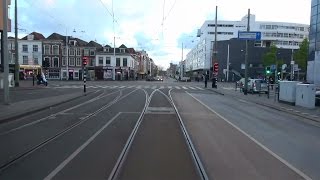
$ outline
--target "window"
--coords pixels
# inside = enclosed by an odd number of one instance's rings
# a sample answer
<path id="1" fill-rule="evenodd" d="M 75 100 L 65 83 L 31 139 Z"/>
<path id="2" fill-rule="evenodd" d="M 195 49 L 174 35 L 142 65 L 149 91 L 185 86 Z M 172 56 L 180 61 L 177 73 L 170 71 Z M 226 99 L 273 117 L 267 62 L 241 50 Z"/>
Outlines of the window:
<path id="1" fill-rule="evenodd" d="M 44 53 L 45 55 L 49 55 L 50 53 L 50 46 L 49 45 L 45 45 L 44 48 Z"/>
<path id="2" fill-rule="evenodd" d="M 116 58 L 116 66 L 120 66 L 120 58 Z"/>
<path id="3" fill-rule="evenodd" d="M 33 45 L 33 52 L 38 52 L 38 45 Z"/>
<path id="4" fill-rule="evenodd" d="M 89 49 L 84 49 L 84 56 L 89 56 Z"/>
<path id="5" fill-rule="evenodd" d="M 36 56 L 34 59 L 34 65 L 38 65 L 39 64 L 38 59 Z"/>
<path id="6" fill-rule="evenodd" d="M 74 56 L 75 54 L 75 49 L 73 48 L 71 48 L 69 54 L 70 56 Z"/>
<path id="7" fill-rule="evenodd" d="M 77 57 L 76 60 L 76 66 L 81 66 L 81 61 L 80 57 Z"/>
<path id="8" fill-rule="evenodd" d="M 55 45 L 52 46 L 53 51 L 53 55 L 59 55 L 59 46 Z"/>
<path id="9" fill-rule="evenodd" d="M 43 66 L 45 66 L 44 62 L 49 62 L 51 67 L 50 58 L 49 57 L 45 57 L 43 61 L 42 67 Z"/>
<path id="10" fill-rule="evenodd" d="M 81 56 L 81 49 L 79 48 L 77 48 L 76 53 L 77 56 Z"/>
<path id="11" fill-rule="evenodd" d="M 123 66 L 126 67 L 127 67 L 127 58 L 123 58 Z"/>
<path id="12" fill-rule="evenodd" d="M 75 59 L 76 58 L 72 57 L 69 59 L 69 65 L 71 66 L 75 66 Z"/>
<path id="13" fill-rule="evenodd" d="M 99 62 L 98 60 L 99 66 L 103 66 L 103 57 L 99 57 Z"/>
<path id="14" fill-rule="evenodd" d="M 68 55 L 66 53 L 66 47 L 64 47 L 63 50 L 63 52 L 62 52 L 64 56 Z"/>
<path id="15" fill-rule="evenodd" d="M 89 64 L 91 65 L 89 66 L 95 66 L 95 59 L 91 59 Z"/>
<path id="16" fill-rule="evenodd" d="M 53 60 L 53 67 L 59 67 L 59 58 L 58 57 L 54 57 Z"/>
<path id="17" fill-rule="evenodd" d="M 106 65 L 110 65 L 111 63 L 111 58 L 110 57 L 106 57 Z"/>
<path id="18" fill-rule="evenodd" d="M 23 56 L 23 64 L 27 65 L 28 63 L 28 56 Z"/>
<path id="19" fill-rule="evenodd" d="M 90 56 L 95 56 L 95 51 L 93 50 L 90 51 Z"/>
<path id="20" fill-rule="evenodd" d="M 75 72 L 75 77 L 78 78 L 79 76 L 79 72 Z"/>
<path id="21" fill-rule="evenodd" d="M 125 53 L 125 49 L 121 48 L 120 49 L 120 53 Z"/>
<path id="22" fill-rule="evenodd" d="M 28 52 L 28 45 L 22 45 L 22 51 L 24 52 Z"/>
<path id="23" fill-rule="evenodd" d="M 66 66 L 66 57 L 62 57 L 62 66 Z"/>

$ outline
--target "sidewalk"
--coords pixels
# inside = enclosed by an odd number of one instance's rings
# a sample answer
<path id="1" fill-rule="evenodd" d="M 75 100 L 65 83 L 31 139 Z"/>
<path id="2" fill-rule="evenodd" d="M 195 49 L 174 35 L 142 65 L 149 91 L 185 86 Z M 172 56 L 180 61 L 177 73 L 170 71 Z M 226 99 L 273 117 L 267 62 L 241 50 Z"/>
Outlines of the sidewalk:
<path id="1" fill-rule="evenodd" d="M 208 90 L 213 91 L 217 93 L 226 95 L 234 97 L 247 101 L 251 102 L 264 106 L 281 111 L 287 112 L 298 116 L 306 118 L 313 121 L 320 122 L 320 107 L 316 107 L 315 109 L 310 109 L 278 102 L 277 98 L 271 95 L 269 99 L 268 99 L 266 94 L 256 94 L 252 94 L 248 93 L 248 95 L 245 95 L 241 92 L 239 90 L 235 91 L 234 85 L 229 83 L 227 84 L 222 83 L 218 83 L 218 87 L 217 89 L 207 88 Z"/>
<path id="2" fill-rule="evenodd" d="M 44 84 L 38 85 L 37 86 L 37 82 L 35 79 L 34 86 L 33 85 L 33 81 L 31 80 L 20 80 L 19 83 L 19 87 L 14 87 L 9 89 L 13 91 L 20 90 L 28 90 L 43 89 L 47 88 L 47 86 L 42 85 Z"/>
<path id="3" fill-rule="evenodd" d="M 42 98 L 38 99 L 34 99 L 16 102 L 9 105 L 0 104 L 0 124 L 8 121 L 16 119 L 35 112 L 43 110 L 47 108 L 61 104 L 75 99 L 79 97 L 83 96 L 83 93 L 78 93 L 66 94 L 55 96 Z"/>

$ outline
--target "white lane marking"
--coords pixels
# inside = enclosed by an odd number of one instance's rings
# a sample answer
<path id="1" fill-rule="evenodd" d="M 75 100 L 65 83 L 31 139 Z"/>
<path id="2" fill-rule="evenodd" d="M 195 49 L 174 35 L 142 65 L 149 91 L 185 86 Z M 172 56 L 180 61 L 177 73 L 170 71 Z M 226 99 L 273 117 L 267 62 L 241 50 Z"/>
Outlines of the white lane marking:
<path id="1" fill-rule="evenodd" d="M 132 88 L 136 86 L 134 86 L 130 86 L 127 88 Z"/>
<path id="2" fill-rule="evenodd" d="M 119 88 L 121 89 L 127 87 L 125 86 L 120 86 Z"/>
<path id="3" fill-rule="evenodd" d="M 199 102 L 201 104 L 204 106 L 213 113 L 220 117 L 222 119 L 230 125 L 246 136 L 255 143 L 262 148 L 267 152 L 284 164 L 292 170 L 302 177 L 307 180 L 312 180 L 312 179 L 301 171 L 285 160 L 272 151 L 257 140 L 245 132 L 237 126 L 231 122 L 223 116 L 218 113 L 215 111 L 210 107 L 195 97 L 191 94 L 187 92 L 185 92 Z"/>
<path id="4" fill-rule="evenodd" d="M 101 128 L 92 136 L 83 144 L 66 159 L 58 166 L 46 177 L 45 176 L 44 180 L 49 180 L 51 179 L 61 171 L 69 162 L 73 159 L 85 148 L 103 131 L 106 128 L 122 113 L 120 112 L 119 112 L 109 121 Z"/>
<path id="5" fill-rule="evenodd" d="M 164 87 L 165 86 L 160 86 L 160 89 L 163 89 Z"/>
<path id="6" fill-rule="evenodd" d="M 157 87 L 158 86 L 153 86 L 152 89 L 156 89 Z"/>
<path id="7" fill-rule="evenodd" d="M 195 88 L 190 86 L 189 88 L 193 90 L 197 90 Z"/>
<path id="8" fill-rule="evenodd" d="M 178 86 L 175 86 L 176 89 L 182 89 Z"/>
<path id="9" fill-rule="evenodd" d="M 150 86 L 144 86 L 144 88 L 150 88 Z"/>
<path id="10" fill-rule="evenodd" d="M 181 87 L 184 89 L 189 89 L 187 87 L 183 86 Z"/>
<path id="11" fill-rule="evenodd" d="M 168 86 L 169 89 L 172 89 L 172 86 Z"/>
<path id="12" fill-rule="evenodd" d="M 119 86 L 113 86 L 110 88 L 117 88 Z"/>
<path id="13" fill-rule="evenodd" d="M 200 90 L 204 90 L 205 89 L 198 87 L 194 87 Z"/>

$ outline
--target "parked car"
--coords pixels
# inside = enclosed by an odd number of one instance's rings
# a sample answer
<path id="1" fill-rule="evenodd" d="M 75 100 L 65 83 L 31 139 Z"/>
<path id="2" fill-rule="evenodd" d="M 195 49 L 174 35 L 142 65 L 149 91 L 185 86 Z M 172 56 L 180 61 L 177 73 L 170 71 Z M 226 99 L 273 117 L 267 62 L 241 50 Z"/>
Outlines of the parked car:
<path id="1" fill-rule="evenodd" d="M 248 81 L 248 92 L 255 93 L 259 93 L 261 92 L 268 93 L 268 85 L 266 81 L 262 79 L 253 79 L 249 78 Z M 237 83 L 237 86 L 242 89 L 242 91 L 244 90 L 245 80 L 245 78 L 240 79 Z"/>
<path id="2" fill-rule="evenodd" d="M 316 91 L 316 95 L 315 104 L 316 106 L 320 106 L 320 91 Z"/>
<path id="3" fill-rule="evenodd" d="M 163 81 L 163 78 L 161 76 L 157 76 L 153 79 L 156 81 Z"/>

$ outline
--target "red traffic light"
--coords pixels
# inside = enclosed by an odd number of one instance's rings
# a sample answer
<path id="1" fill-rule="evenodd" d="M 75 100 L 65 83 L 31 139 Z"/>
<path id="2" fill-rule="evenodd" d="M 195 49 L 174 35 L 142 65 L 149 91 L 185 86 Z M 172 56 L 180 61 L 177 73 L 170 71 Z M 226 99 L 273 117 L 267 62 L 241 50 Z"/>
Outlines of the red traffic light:
<path id="1" fill-rule="evenodd" d="M 83 57 L 83 65 L 87 65 L 88 63 L 88 57 Z"/>
<path id="2" fill-rule="evenodd" d="M 213 71 L 217 73 L 219 68 L 219 67 L 218 63 L 214 63 L 213 70 Z"/>

